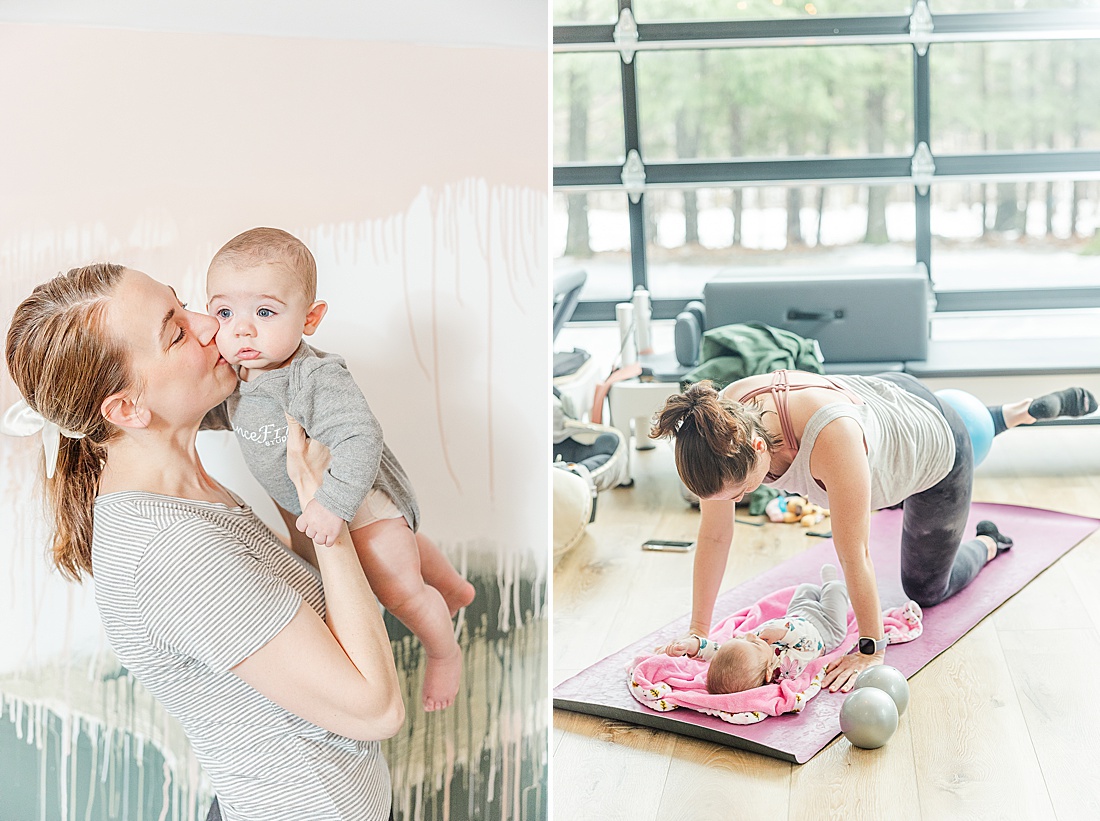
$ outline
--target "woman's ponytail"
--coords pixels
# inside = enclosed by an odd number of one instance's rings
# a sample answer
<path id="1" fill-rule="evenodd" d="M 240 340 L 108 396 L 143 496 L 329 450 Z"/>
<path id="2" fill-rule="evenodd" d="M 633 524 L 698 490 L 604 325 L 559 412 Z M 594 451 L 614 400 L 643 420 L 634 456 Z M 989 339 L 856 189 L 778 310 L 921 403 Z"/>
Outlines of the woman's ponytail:
<path id="1" fill-rule="evenodd" d="M 44 418 L 71 432 L 83 434 L 82 438 L 61 437 L 54 477 L 45 480 L 46 496 L 54 518 L 53 561 L 63 574 L 78 580 L 83 572 L 92 573 L 91 558 L 93 507 L 106 454 L 106 446 L 117 430 L 102 417 L 101 406 L 106 397 L 132 386 L 127 349 L 109 333 L 105 314 L 107 303 L 124 272 L 122 266 L 104 263 L 71 270 L 40 285 L 17 307 L 7 335 L 6 356 L 8 370 L 28 405 Z"/>
<path id="2" fill-rule="evenodd" d="M 650 434 L 651 438 L 669 438 L 675 440 L 675 457 L 678 473 L 689 489 L 701 498 L 714 496 L 728 486 L 744 480 L 759 458 L 752 444 L 754 435 L 763 438 L 769 449 L 774 449 L 780 442 L 763 427 L 758 409 L 721 397 L 710 381 L 704 380 L 689 387 L 684 393 L 670 397 L 656 416 Z"/>

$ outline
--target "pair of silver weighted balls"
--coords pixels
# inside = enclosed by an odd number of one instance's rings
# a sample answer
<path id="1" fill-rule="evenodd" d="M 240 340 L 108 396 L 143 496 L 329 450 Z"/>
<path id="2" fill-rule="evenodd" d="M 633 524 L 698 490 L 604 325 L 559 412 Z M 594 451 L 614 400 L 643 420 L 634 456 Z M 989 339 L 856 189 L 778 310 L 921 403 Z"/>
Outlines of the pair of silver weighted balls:
<path id="1" fill-rule="evenodd" d="M 885 745 L 897 728 L 900 716 L 904 713 L 909 701 L 909 687 L 905 676 L 897 668 L 881 665 L 864 670 L 857 678 L 853 690 L 844 700 L 840 714 L 840 727 L 845 736 L 854 746 L 866 749 L 875 749 Z"/>

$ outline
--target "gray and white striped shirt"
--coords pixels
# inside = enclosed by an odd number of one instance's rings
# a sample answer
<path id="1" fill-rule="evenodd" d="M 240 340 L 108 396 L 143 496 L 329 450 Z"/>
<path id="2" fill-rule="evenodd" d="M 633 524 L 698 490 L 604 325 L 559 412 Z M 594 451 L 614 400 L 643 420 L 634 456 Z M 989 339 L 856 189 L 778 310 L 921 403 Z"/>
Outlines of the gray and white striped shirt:
<path id="1" fill-rule="evenodd" d="M 319 573 L 286 548 L 247 506 L 233 507 L 136 491 L 101 495 L 95 502 L 92 554 L 96 602 L 108 637 L 119 660 L 182 725 L 217 794 L 224 821 L 364 821 L 387 818 L 391 799 L 388 770 L 378 742 L 360 742 L 329 732 L 276 705 L 237 677 L 230 669 L 272 639 L 293 618 L 303 601 L 324 617 L 324 596 Z"/>

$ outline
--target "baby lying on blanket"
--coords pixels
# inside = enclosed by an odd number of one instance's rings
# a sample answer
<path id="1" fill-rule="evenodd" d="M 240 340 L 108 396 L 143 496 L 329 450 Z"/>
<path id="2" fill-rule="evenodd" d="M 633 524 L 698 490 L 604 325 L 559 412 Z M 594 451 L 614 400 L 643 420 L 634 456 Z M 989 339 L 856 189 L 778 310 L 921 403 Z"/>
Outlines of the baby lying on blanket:
<path id="1" fill-rule="evenodd" d="M 688 640 L 678 640 L 655 650 L 671 656 L 687 656 L 710 662 L 705 679 L 710 694 L 736 693 L 783 680 L 799 678 L 809 663 L 839 647 L 848 634 L 848 598 L 845 583 L 838 578 L 835 566 L 826 563 L 821 570 L 821 586 L 806 582 L 796 588 L 784 617 L 767 620 L 749 631 L 718 644 L 704 637 L 693 635 Z"/>
<path id="2" fill-rule="evenodd" d="M 648 709 L 663 712 L 686 708 L 717 717 L 731 724 L 753 724 L 772 716 L 799 712 L 819 693 L 826 665 L 852 649 L 858 639 L 858 624 L 849 608 L 845 615 L 847 632 L 839 644 L 832 648 L 829 632 L 820 626 L 825 619 L 810 622 L 817 627 L 823 649 L 811 653 L 812 660 L 806 660 L 807 656 L 788 653 L 787 678 L 782 677 L 784 669 L 780 658 L 780 676 L 777 681 L 737 692 L 708 693 L 708 678 L 713 662 L 704 661 L 707 647 L 703 647 L 697 659 L 687 654 L 699 651 L 701 642 L 695 637 L 679 640 L 659 649 L 658 653 L 637 657 L 627 668 L 628 685 L 632 696 Z M 805 605 L 791 607 L 793 595 L 803 588 L 787 587 L 773 592 L 719 621 L 706 638 L 706 644 L 720 643 L 722 647 L 744 643 L 739 637 L 751 631 L 757 634 L 771 621 L 784 627 L 791 619 L 790 612 L 804 618 L 809 608 Z M 910 601 L 883 611 L 883 628 L 889 644 L 909 642 L 919 637 L 923 631 L 921 610 L 915 602 Z M 776 645 L 785 642 L 789 645 L 799 643 L 784 635 L 770 645 L 772 654 Z M 793 661 L 805 665 L 800 674 L 794 673 Z M 827 578 L 822 593 L 830 586 Z"/>

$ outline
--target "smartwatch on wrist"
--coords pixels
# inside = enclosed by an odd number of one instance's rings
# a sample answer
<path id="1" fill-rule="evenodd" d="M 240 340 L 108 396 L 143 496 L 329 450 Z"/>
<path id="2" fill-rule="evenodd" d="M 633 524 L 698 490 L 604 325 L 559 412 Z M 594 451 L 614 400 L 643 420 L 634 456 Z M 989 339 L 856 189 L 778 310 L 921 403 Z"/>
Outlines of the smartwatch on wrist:
<path id="1" fill-rule="evenodd" d="M 860 654 L 867 655 L 874 655 L 885 650 L 888 642 L 886 638 L 876 639 L 868 637 L 860 636 L 858 640 L 858 650 Z"/>

